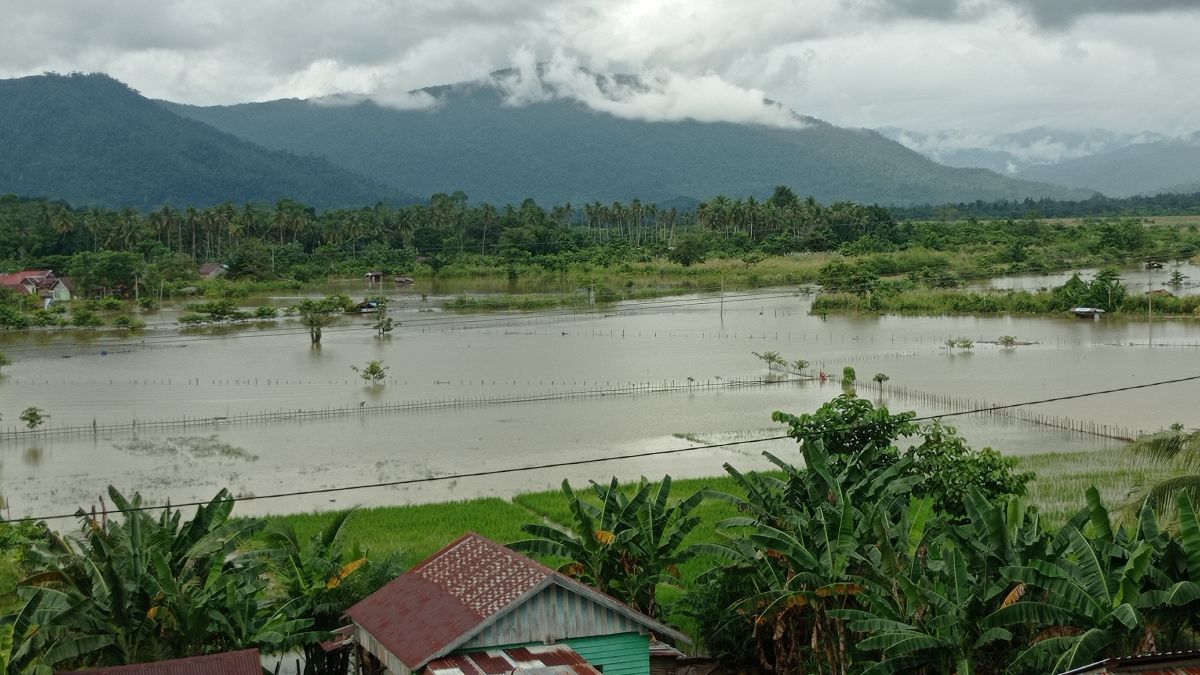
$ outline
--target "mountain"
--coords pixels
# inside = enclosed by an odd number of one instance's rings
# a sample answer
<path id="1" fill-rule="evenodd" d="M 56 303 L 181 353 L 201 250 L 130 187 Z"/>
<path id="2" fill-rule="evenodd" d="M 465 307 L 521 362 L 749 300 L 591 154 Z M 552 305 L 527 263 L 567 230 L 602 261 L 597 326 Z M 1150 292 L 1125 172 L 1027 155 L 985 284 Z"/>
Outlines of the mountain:
<path id="1" fill-rule="evenodd" d="M 1071 187 L 1085 187 L 1097 190 L 1109 196 L 1120 197 L 1186 191 L 1200 183 L 1200 131 L 1189 137 L 1134 144 L 1111 151 L 1049 165 L 1027 167 L 1017 175 L 1023 178 L 1050 182 Z"/>
<path id="2" fill-rule="evenodd" d="M 405 200 L 398 190 L 372 181 L 322 159 L 266 149 L 194 120 L 179 116 L 106 75 L 45 75 L 0 81 L 0 192 L 63 199 L 74 205 L 151 208 L 164 204 L 203 206 L 223 202 L 272 202 L 285 196 L 316 207 L 371 205 L 379 200 Z"/>
<path id="3" fill-rule="evenodd" d="M 1072 130 L 1036 127 L 1014 132 L 993 134 L 954 129 L 926 133 L 891 127 L 877 129 L 882 134 L 946 166 L 983 168 L 1010 175 L 1034 165 L 1052 164 L 1116 150 L 1132 144 L 1165 140 L 1162 135 L 1149 132 L 1131 134 L 1102 129 Z"/>
<path id="4" fill-rule="evenodd" d="M 168 109 L 271 149 L 315 155 L 418 195 L 463 190 L 473 201 L 518 202 L 529 196 L 542 203 L 630 201 L 691 203 L 718 195 L 767 197 L 778 183 L 825 201 L 848 200 L 886 205 L 1048 197 L 1060 199 L 1084 199 L 1092 193 L 1014 179 L 990 171 L 945 167 L 873 131 L 840 128 L 817 119 L 794 117 L 795 124 L 779 126 L 690 120 L 652 121 L 597 111 L 628 108 L 631 102 L 664 95 L 638 83 L 600 76 L 594 91 L 605 93 L 623 87 L 642 87 L 633 98 L 591 100 L 545 87 L 525 99 L 515 99 L 504 86 L 507 70 L 484 80 L 412 91 L 401 105 L 421 99 L 434 105 L 420 109 L 402 109 L 393 101 L 376 102 L 368 99 L 282 100 L 226 106 L 201 107 L 162 103 Z"/>

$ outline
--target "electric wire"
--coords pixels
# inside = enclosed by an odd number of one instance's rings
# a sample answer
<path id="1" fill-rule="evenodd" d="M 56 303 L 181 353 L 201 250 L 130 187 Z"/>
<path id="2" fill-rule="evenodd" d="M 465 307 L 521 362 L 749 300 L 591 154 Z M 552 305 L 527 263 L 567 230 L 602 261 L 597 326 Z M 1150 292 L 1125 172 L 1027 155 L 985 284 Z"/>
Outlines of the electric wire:
<path id="1" fill-rule="evenodd" d="M 492 476 L 670 455 L 787 439 L 792 437 L 786 434 L 775 436 L 663 450 L 651 451 L 612 456 L 594 457 L 530 465 L 388 481 L 237 497 L 232 496 L 222 501 L 243 502 L 335 493 Z M 1002 404 L 969 410 L 914 417 L 906 421 L 912 422 L 939 420 L 944 418 L 986 413 L 1010 409 L 1145 389 L 1200 380 L 1200 374 L 1177 378 L 1008 404 Z M 29 516 L 7 521 L 16 523 L 23 522 L 57 520 L 87 516 L 104 516 L 122 513 L 193 507 L 209 504 L 212 500 L 160 505 L 149 505 L 126 509 L 114 509 L 55 514 L 43 516 Z M 828 427 L 824 431 L 851 431 L 867 427 L 892 423 L 891 419 Z"/>

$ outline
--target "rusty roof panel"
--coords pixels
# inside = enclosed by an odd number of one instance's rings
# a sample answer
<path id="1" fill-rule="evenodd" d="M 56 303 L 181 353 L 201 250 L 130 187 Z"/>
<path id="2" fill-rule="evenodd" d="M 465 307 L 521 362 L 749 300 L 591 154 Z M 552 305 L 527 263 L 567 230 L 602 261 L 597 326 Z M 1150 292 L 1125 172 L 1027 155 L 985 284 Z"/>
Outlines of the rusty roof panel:
<path id="1" fill-rule="evenodd" d="M 154 662 L 91 669 L 69 672 L 93 675 L 262 675 L 262 668 L 258 649 L 248 649 L 238 651 Z"/>
<path id="2" fill-rule="evenodd" d="M 423 671 L 429 675 L 507 675 L 523 673 L 530 675 L 596 675 L 600 672 L 584 660 L 582 656 L 565 645 L 556 645 L 484 651 L 452 655 L 431 661 Z"/>

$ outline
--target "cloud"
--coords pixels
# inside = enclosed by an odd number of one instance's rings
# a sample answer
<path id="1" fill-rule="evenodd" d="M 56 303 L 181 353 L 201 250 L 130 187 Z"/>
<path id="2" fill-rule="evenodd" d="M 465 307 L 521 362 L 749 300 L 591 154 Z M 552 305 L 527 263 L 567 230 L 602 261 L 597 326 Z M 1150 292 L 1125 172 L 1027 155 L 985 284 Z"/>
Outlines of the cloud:
<path id="1" fill-rule="evenodd" d="M 1029 15 L 1041 26 L 1049 28 L 1060 29 L 1067 27 L 1086 16 L 1103 14 L 1116 15 L 1142 15 L 1150 13 L 1175 11 L 1182 12 L 1194 12 L 1200 10 L 1200 1 L 1196 0 L 1007 0 Z"/>
<path id="2" fill-rule="evenodd" d="M 558 52 L 549 61 L 539 62 L 530 48 L 522 47 L 513 56 L 514 67 L 496 76 L 494 80 L 504 93 L 506 105 L 522 106 L 554 99 L 575 100 L 594 110 L 625 119 L 639 119 L 654 122 L 689 120 L 703 122 L 728 122 L 800 129 L 805 123 L 785 107 L 767 100 L 763 91 L 734 85 L 711 73 L 690 77 L 662 67 L 614 77 L 594 74 L 581 66 L 578 60 Z"/>
<path id="3" fill-rule="evenodd" d="M 713 0 L 348 0 L 123 0 L 117 4 L 64 0 L 5 0 L 5 36 L 0 42 L 0 77 L 75 71 L 105 71 L 151 97 L 196 104 L 222 104 L 283 98 L 320 98 L 325 105 L 370 97 L 382 104 L 406 109 L 433 106 L 427 97 L 409 92 L 433 85 L 475 80 L 515 65 L 517 76 L 506 83 L 512 103 L 549 96 L 572 99 L 602 113 L 641 119 L 727 121 L 783 126 L 796 124 L 788 109 L 848 126 L 894 126 L 923 130 L 962 128 L 995 133 L 1041 125 L 1058 128 L 1111 127 L 1134 133 L 1146 129 L 1179 135 L 1200 129 L 1200 0 L 831 0 L 728 2 Z M 636 82 L 581 78 L 576 66 L 598 74 L 631 73 Z"/>

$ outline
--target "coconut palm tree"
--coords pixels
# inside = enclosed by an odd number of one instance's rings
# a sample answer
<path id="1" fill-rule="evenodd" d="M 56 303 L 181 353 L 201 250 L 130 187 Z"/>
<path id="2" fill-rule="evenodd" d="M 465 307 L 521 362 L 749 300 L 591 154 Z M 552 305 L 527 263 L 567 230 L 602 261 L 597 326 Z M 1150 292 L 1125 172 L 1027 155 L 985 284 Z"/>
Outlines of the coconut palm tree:
<path id="1" fill-rule="evenodd" d="M 1137 514 L 1143 504 L 1147 504 L 1156 512 L 1169 518 L 1173 516 L 1179 495 L 1186 495 L 1195 503 L 1200 503 L 1200 429 L 1187 431 L 1180 425 L 1175 425 L 1168 430 L 1140 437 L 1127 447 L 1127 451 L 1149 468 L 1151 475 L 1133 485 L 1122 508 L 1122 516 L 1127 517 Z"/>

